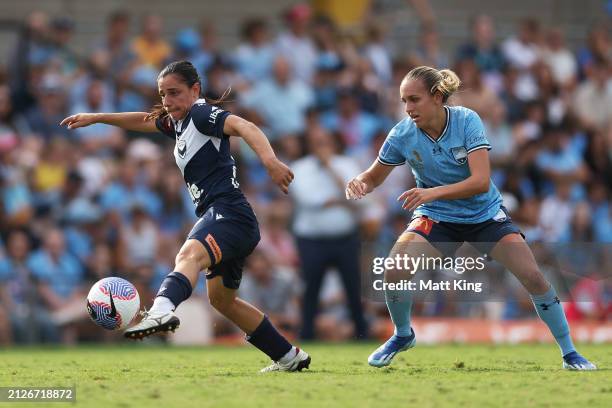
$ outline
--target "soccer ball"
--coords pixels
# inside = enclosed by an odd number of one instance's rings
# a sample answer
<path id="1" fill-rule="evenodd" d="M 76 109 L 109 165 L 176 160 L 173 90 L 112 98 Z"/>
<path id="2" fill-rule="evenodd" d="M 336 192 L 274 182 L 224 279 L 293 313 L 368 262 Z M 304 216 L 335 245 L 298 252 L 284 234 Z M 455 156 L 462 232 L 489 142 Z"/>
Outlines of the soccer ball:
<path id="1" fill-rule="evenodd" d="M 87 297 L 87 310 L 92 320 L 98 325 L 109 330 L 120 330 L 124 329 L 129 325 L 136 315 L 140 307 L 140 302 L 139 295 L 135 287 L 129 281 L 116 277 L 109 277 L 100 280 L 93 285 Z"/>

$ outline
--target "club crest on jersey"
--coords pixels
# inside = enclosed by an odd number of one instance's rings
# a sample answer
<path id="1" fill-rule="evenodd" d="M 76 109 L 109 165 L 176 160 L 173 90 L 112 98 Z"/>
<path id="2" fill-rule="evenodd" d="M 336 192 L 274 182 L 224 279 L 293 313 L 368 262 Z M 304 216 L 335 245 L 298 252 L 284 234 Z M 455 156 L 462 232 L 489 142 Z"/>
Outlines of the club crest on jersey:
<path id="1" fill-rule="evenodd" d="M 461 146 L 459 147 L 455 147 L 451 148 L 451 152 L 456 161 L 460 164 L 465 164 L 467 160 L 467 151 L 465 147 Z"/>
<path id="2" fill-rule="evenodd" d="M 181 158 L 184 158 L 186 153 L 187 148 L 186 147 L 186 140 L 181 137 L 180 136 L 177 140 L 176 144 L 178 153 Z"/>
<path id="3" fill-rule="evenodd" d="M 408 162 L 412 168 L 421 170 L 424 169 L 424 164 L 418 151 L 414 150 L 412 151 L 413 157 L 414 158 L 410 158 L 409 157 Z"/>

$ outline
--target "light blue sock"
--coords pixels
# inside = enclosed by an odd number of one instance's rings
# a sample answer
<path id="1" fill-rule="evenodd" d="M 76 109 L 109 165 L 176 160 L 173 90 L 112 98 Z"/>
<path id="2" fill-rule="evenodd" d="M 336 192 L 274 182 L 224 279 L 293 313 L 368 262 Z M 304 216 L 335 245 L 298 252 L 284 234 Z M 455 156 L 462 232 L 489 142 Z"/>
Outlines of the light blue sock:
<path id="1" fill-rule="evenodd" d="M 563 356 L 575 350 L 570 334 L 569 326 L 562 306 L 555 290 L 551 285 L 548 291 L 541 295 L 531 295 L 537 314 L 546 324 L 549 328 L 560 348 Z"/>
<path id="2" fill-rule="evenodd" d="M 394 333 L 398 336 L 403 337 L 407 337 L 412 334 L 410 321 L 410 317 L 412 305 L 412 295 L 410 291 L 390 290 L 385 290 L 385 298 L 388 309 L 395 327 Z"/>

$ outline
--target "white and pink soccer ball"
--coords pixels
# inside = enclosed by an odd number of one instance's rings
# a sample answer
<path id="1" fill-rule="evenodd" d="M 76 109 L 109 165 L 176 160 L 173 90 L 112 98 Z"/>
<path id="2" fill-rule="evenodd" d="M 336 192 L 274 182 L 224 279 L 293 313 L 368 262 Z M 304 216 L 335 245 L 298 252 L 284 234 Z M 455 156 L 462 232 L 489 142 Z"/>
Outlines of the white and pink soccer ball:
<path id="1" fill-rule="evenodd" d="M 139 295 L 134 285 L 124 279 L 116 277 L 109 277 L 100 280 L 93 285 L 87 297 L 87 310 L 92 320 L 99 326 L 109 330 L 121 330 L 126 328 L 132 321 L 136 315 L 140 307 L 140 302 Z"/>

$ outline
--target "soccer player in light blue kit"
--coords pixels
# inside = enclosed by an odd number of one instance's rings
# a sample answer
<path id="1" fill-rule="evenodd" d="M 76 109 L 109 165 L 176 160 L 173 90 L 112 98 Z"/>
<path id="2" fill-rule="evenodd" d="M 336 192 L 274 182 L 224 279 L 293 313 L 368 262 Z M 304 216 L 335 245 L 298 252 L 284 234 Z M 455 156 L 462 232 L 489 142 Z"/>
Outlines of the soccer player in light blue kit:
<path id="1" fill-rule="evenodd" d="M 408 116 L 392 129 L 380 150 L 377 160 L 365 171 L 349 182 L 346 188 L 347 199 L 359 199 L 372 191 L 385 180 L 394 167 L 409 163 L 418 186 L 405 192 L 397 200 L 403 200 L 403 209 L 414 210 L 413 217 L 406 231 L 400 235 L 389 256 L 429 256 L 452 255 L 463 242 L 468 242 L 500 263 L 514 274 L 530 294 L 538 315 L 547 325 L 561 349 L 563 368 L 577 370 L 595 370 L 595 366 L 577 352 L 573 344 L 565 315 L 555 290 L 540 272 L 530 249 L 503 207 L 500 193 L 490 179 L 489 144 L 480 118 L 474 111 L 460 106 L 446 106 L 447 100 L 461 83 L 455 72 L 422 66 L 409 71 L 400 86 L 400 95 Z M 368 361 L 374 367 L 388 366 L 397 353 L 414 347 L 416 339 L 410 324 L 412 297 L 410 291 L 385 290 L 385 298 L 395 328 L 394 335 L 370 355 Z M 385 281 L 393 283 L 411 276 L 408 270 L 385 269 Z"/>

